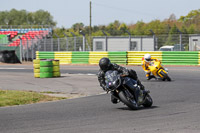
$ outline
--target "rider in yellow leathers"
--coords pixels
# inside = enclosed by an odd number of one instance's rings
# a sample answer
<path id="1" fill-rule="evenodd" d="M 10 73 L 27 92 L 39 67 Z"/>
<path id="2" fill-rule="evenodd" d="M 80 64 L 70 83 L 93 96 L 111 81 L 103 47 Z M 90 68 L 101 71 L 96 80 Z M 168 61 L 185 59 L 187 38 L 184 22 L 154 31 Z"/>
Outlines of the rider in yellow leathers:
<path id="1" fill-rule="evenodd" d="M 151 61 L 155 60 L 156 61 L 160 61 L 160 60 L 153 57 L 152 58 L 150 54 L 145 54 L 143 58 L 142 59 L 142 67 L 146 74 L 147 81 L 148 80 L 149 80 L 153 78 L 157 79 L 156 78 L 154 75 L 151 75 L 151 70 L 150 72 L 149 66 L 151 62 Z"/>

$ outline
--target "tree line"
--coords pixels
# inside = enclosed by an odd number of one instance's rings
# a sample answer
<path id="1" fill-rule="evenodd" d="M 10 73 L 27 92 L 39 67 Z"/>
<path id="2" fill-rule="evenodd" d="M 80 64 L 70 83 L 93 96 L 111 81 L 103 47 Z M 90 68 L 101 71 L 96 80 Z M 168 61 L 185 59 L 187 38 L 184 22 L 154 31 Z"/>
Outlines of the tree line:
<path id="1" fill-rule="evenodd" d="M 58 36 L 64 37 L 63 32 L 67 32 L 68 33 L 72 32 L 76 34 L 77 35 L 81 35 L 80 32 L 81 31 L 88 35 L 90 34 L 90 30 L 92 30 L 92 32 L 91 36 L 104 36 L 102 30 L 109 36 L 122 36 L 127 35 L 131 32 L 131 35 L 152 35 L 152 30 L 155 35 L 170 34 L 200 34 L 200 9 L 196 10 L 193 10 L 189 12 L 186 16 L 181 16 L 181 17 L 177 19 L 175 15 L 171 14 L 168 18 L 162 21 L 160 20 L 153 20 L 150 22 L 146 23 L 142 21 L 139 21 L 135 24 L 130 24 L 128 25 L 124 23 L 122 23 L 117 20 L 114 21 L 107 25 L 100 25 L 91 27 L 87 26 L 86 26 L 82 23 L 76 23 L 71 26 L 71 28 L 65 29 L 64 27 L 60 28 L 56 28 L 54 31 Z M 69 36 L 73 36 L 70 33 Z"/>
<path id="2" fill-rule="evenodd" d="M 68 34 L 69 36 L 73 36 L 69 33 L 72 32 L 76 35 L 81 36 L 80 31 L 84 32 L 86 35 L 97 36 L 104 36 L 103 31 L 109 36 L 122 36 L 127 35 L 131 32 L 131 35 L 152 35 L 152 31 L 153 31 L 155 35 L 170 34 L 199 34 L 200 32 L 200 9 L 196 10 L 193 10 L 189 12 L 186 16 L 181 16 L 181 17 L 177 19 L 175 15 L 171 14 L 168 18 L 162 21 L 160 20 L 153 20 L 150 22 L 146 23 L 142 21 L 138 21 L 137 23 L 128 25 L 124 23 L 122 23 L 117 20 L 114 21 L 107 25 L 96 25 L 91 27 L 87 26 L 85 26 L 82 22 L 76 23 L 71 26 L 71 28 L 65 28 L 63 27 L 54 29 L 54 33 L 61 37 L 64 37 L 64 33 Z M 9 11 L 0 11 L 0 25 L 49 25 L 56 26 L 56 21 L 53 20 L 53 16 L 47 11 L 41 10 L 39 10 L 35 12 L 29 12 L 25 10 L 20 10 L 12 9 Z"/>
<path id="3" fill-rule="evenodd" d="M 56 24 L 56 23 L 53 19 L 52 15 L 47 11 L 41 10 L 39 10 L 35 12 L 29 12 L 25 10 L 20 10 L 12 9 L 9 11 L 0 11 L 0 25 L 8 25 L 6 26 L 13 25 L 50 25 L 55 26 Z"/>

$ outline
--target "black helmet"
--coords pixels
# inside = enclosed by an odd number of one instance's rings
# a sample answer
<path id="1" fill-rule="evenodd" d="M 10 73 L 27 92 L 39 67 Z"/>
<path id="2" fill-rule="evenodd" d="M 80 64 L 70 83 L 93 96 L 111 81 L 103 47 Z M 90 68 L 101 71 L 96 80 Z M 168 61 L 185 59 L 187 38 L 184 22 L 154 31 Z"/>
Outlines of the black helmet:
<path id="1" fill-rule="evenodd" d="M 108 70 L 111 64 L 110 60 L 108 59 L 110 58 L 103 57 L 105 58 L 101 58 L 99 62 L 99 67 L 100 65 L 101 70 L 105 71 Z"/>

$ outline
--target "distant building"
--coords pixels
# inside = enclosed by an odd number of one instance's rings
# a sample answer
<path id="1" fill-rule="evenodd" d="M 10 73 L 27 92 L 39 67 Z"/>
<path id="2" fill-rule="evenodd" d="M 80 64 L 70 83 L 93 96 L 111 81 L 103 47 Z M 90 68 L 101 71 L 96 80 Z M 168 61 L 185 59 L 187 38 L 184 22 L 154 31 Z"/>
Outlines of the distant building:
<path id="1" fill-rule="evenodd" d="M 200 49 L 200 35 L 198 34 L 194 34 L 196 35 L 190 35 L 189 38 L 189 51 L 199 51 Z"/>
<path id="2" fill-rule="evenodd" d="M 93 51 L 154 51 L 155 47 L 154 44 L 154 40 L 153 36 L 147 36 L 143 37 L 93 37 Z"/>

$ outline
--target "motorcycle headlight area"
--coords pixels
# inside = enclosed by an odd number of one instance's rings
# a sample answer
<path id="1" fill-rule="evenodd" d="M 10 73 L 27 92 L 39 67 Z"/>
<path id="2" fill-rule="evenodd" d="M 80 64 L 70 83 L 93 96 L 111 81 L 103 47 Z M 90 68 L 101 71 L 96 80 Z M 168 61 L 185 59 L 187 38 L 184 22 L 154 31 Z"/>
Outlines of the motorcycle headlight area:
<path id="1" fill-rule="evenodd" d="M 113 90 L 119 87 L 121 83 L 119 79 L 116 80 L 112 82 L 109 82 L 109 89 L 112 90 Z"/>

